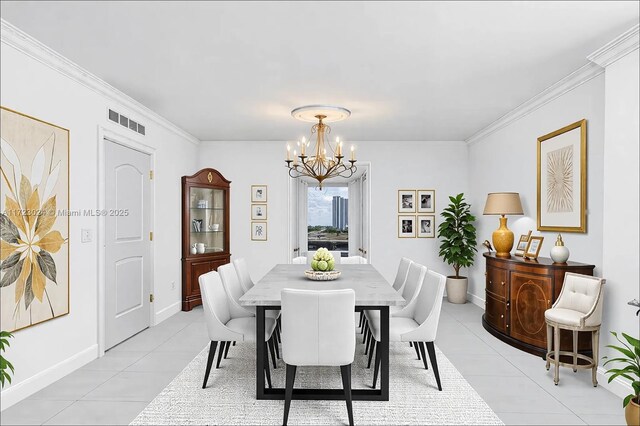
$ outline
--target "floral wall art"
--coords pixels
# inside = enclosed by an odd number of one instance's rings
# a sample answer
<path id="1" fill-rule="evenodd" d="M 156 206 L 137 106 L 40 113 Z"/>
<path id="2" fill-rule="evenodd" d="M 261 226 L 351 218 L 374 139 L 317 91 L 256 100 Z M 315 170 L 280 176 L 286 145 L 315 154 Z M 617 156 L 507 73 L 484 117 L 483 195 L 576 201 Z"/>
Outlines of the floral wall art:
<path id="1" fill-rule="evenodd" d="M 7 331 L 19 330 L 69 313 L 69 247 L 68 243 L 69 227 L 69 131 L 60 127 L 3 107 L 0 111 L 1 128 L 0 165 L 0 329 Z"/>

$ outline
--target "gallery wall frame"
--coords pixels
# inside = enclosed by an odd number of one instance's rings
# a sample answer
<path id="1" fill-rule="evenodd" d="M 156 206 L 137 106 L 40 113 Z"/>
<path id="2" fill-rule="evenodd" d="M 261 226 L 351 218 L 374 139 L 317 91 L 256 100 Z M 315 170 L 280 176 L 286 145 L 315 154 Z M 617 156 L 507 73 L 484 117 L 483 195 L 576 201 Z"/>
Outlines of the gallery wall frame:
<path id="1" fill-rule="evenodd" d="M 544 231 L 586 233 L 587 229 L 586 207 L 587 203 L 587 122 L 585 118 L 538 138 L 537 143 L 537 231 Z"/>
<path id="2" fill-rule="evenodd" d="M 409 190 L 403 189 L 398 191 L 398 213 L 416 213 L 416 190 Z"/>
<path id="3" fill-rule="evenodd" d="M 417 208 L 417 213 L 435 213 L 436 193 L 435 189 L 418 189 L 417 192 L 416 202 Z"/>

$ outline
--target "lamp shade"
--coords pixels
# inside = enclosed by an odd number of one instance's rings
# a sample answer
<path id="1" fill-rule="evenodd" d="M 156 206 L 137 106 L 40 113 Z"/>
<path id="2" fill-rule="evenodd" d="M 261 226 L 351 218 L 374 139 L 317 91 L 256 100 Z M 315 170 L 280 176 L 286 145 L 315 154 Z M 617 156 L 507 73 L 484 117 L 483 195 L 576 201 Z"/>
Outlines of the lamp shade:
<path id="1" fill-rule="evenodd" d="M 483 215 L 524 215 L 519 193 L 509 192 L 499 192 L 497 193 L 490 193 L 488 194 L 484 210 Z"/>

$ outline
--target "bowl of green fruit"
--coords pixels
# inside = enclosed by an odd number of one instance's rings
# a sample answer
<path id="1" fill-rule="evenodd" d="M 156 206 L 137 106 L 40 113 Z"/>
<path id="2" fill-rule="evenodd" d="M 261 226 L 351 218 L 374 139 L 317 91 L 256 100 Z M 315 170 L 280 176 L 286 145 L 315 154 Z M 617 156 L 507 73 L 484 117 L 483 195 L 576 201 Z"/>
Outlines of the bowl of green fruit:
<path id="1" fill-rule="evenodd" d="M 335 280 L 341 275 L 341 271 L 334 270 L 335 264 L 335 259 L 329 250 L 325 248 L 319 248 L 314 255 L 311 262 L 311 269 L 305 271 L 305 276 L 309 279 L 317 281 L 324 281 Z"/>

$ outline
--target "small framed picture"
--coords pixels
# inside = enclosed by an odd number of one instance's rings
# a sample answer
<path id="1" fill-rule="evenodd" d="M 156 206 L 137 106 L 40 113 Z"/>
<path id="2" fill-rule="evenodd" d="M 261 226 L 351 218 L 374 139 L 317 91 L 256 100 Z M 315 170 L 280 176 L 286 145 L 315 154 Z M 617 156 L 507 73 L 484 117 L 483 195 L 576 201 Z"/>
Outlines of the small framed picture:
<path id="1" fill-rule="evenodd" d="M 251 220 L 266 220 L 267 218 L 267 205 L 265 204 L 252 204 L 251 207 Z"/>
<path id="2" fill-rule="evenodd" d="M 527 246 L 525 250 L 524 257 L 528 259 L 537 259 L 539 253 L 543 242 L 544 237 L 540 236 L 533 236 L 529 238 Z"/>
<path id="3" fill-rule="evenodd" d="M 416 205 L 415 201 L 416 190 L 398 190 L 398 213 L 416 213 Z"/>
<path id="4" fill-rule="evenodd" d="M 517 256 L 524 256 L 525 251 L 528 244 L 528 242 L 532 232 L 533 231 L 529 230 L 528 234 L 524 234 L 520 236 L 519 241 L 516 247 L 515 253 L 513 253 Z"/>
<path id="5" fill-rule="evenodd" d="M 267 241 L 267 222 L 251 222 L 251 237 L 252 241 Z"/>
<path id="6" fill-rule="evenodd" d="M 417 213 L 435 213 L 435 190 L 417 190 Z"/>
<path id="7" fill-rule="evenodd" d="M 435 215 L 417 215 L 417 238 L 435 238 Z"/>
<path id="8" fill-rule="evenodd" d="M 265 185 L 252 185 L 251 188 L 251 202 L 254 203 L 266 203 L 267 201 L 267 186 Z"/>
<path id="9" fill-rule="evenodd" d="M 398 238 L 415 238 L 416 236 L 415 222 L 416 218 L 415 216 L 404 215 L 400 215 L 398 218 Z"/>

